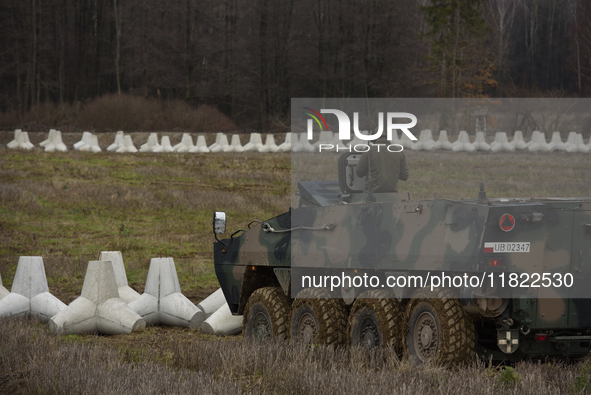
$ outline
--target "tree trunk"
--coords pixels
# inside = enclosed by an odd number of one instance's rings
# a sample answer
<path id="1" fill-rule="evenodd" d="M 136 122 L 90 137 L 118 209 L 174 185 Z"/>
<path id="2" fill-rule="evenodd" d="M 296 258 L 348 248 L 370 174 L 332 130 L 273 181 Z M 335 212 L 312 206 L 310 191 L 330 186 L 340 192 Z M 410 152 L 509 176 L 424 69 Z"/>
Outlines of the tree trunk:
<path id="1" fill-rule="evenodd" d="M 118 0 L 113 0 L 114 14 L 115 25 L 116 35 L 116 51 L 114 63 L 115 63 L 116 85 L 118 94 L 122 93 L 121 92 L 120 71 L 120 44 L 121 28 L 120 24 L 121 24 L 119 12 L 118 7 Z"/>

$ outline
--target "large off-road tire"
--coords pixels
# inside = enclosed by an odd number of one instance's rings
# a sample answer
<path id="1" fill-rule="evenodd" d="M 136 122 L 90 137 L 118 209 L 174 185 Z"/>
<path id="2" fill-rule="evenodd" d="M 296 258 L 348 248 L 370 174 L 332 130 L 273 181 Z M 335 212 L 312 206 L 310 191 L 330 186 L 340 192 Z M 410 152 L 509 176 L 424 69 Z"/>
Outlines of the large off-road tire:
<path id="1" fill-rule="evenodd" d="M 470 316 L 462 307 L 460 302 L 451 291 L 443 289 L 437 289 L 432 292 L 421 289 L 416 292 L 406 309 L 406 321 L 408 325 L 405 346 L 411 360 L 420 364 L 430 361 L 443 363 L 448 365 L 469 362 L 473 360 L 475 352 L 475 334 L 474 325 Z"/>
<path id="2" fill-rule="evenodd" d="M 251 294 L 245 307 L 243 318 L 243 331 L 245 338 L 252 339 L 262 340 L 270 338 L 277 338 L 286 339 L 289 328 L 289 314 L 290 308 L 288 299 L 280 287 L 265 287 L 258 289 Z"/>
<path id="3" fill-rule="evenodd" d="M 392 347 L 398 355 L 402 352 L 402 335 L 404 328 L 402 321 L 404 314 L 399 302 L 392 297 L 391 293 L 384 290 L 369 290 L 360 295 L 353 305 L 349 315 L 348 328 L 348 344 L 354 347 L 362 345 L 379 348 L 386 347 Z"/>
<path id="4" fill-rule="evenodd" d="M 291 312 L 291 326 L 290 335 L 292 339 L 308 343 L 335 345 L 344 344 L 347 337 L 346 333 L 348 312 L 343 301 L 339 299 L 331 299 L 326 291 L 321 289 L 308 288 L 301 291 L 297 296 L 292 305 Z"/>

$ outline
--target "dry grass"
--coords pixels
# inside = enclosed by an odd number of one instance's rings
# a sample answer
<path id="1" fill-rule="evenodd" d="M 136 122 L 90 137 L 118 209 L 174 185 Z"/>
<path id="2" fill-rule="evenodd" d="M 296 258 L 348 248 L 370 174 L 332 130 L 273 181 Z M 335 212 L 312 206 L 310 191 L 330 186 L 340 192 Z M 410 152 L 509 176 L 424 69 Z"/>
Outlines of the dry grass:
<path id="1" fill-rule="evenodd" d="M 122 250 L 131 286 L 142 292 L 150 258 L 164 253 L 175 258 L 183 293 L 197 303 L 217 287 L 211 255 L 211 216 L 214 209 L 228 212 L 228 230 L 243 227 L 253 218 L 265 219 L 286 211 L 290 203 L 290 155 L 273 154 L 224 154 L 210 155 L 168 154 L 119 155 L 115 154 L 20 152 L 0 148 L 0 272 L 5 287 L 10 288 L 19 255 L 43 255 L 51 292 L 67 303 L 79 295 L 87 263 L 105 249 Z M 307 347 L 285 343 L 259 345 L 241 342 L 241 337 L 219 338 L 186 329 L 154 327 L 126 336 L 51 336 L 45 324 L 0 319 L 0 393 L 277 393 L 281 394 L 404 393 L 450 394 L 463 393 L 574 393 L 589 387 L 588 365 L 526 362 L 514 366 L 517 377 L 509 370 L 478 363 L 456 370 L 433 366 L 419 369 L 405 361 L 398 362 L 387 352 L 372 355 L 322 347 Z M 435 197 L 477 197 L 479 182 L 484 181 L 489 197 L 524 196 L 591 196 L 591 154 L 488 154 L 407 152 L 412 177 L 402 185 L 420 199 Z M 335 169 L 314 165 L 309 156 L 293 156 L 293 167 L 305 167 L 314 179 L 336 179 Z"/>
<path id="2" fill-rule="evenodd" d="M 76 393 L 109 394 L 113 393 L 148 394 L 156 393 L 245 394 L 267 393 L 272 394 L 459 394 L 508 394 L 575 393 L 589 385 L 585 372 L 586 364 L 567 364 L 551 361 L 518 363 L 511 370 L 481 362 L 454 369 L 431 366 L 418 368 L 408 361 L 398 362 L 388 350 L 368 354 L 364 349 L 348 349 L 277 342 L 266 343 L 228 342 L 183 336 L 156 342 L 144 341 L 140 347 L 128 346 L 116 347 L 101 336 L 77 336 L 55 337 L 48 333 L 47 326 L 28 320 L 2 319 L 0 325 L 0 392 L 29 394 Z"/>
<path id="3" fill-rule="evenodd" d="M 453 198 L 474 199 L 478 197 L 479 185 L 483 181 L 488 198 L 511 197 L 591 197 L 591 154 L 573 154 L 561 152 L 539 153 L 534 152 L 464 153 L 456 153 L 437 151 L 419 151 L 405 150 L 410 173 L 408 181 L 399 183 L 398 189 L 412 192 L 414 199 Z M 336 180 L 338 154 L 323 154 L 297 154 L 292 156 L 292 192 L 296 192 L 295 180 Z"/>
<path id="4" fill-rule="evenodd" d="M 150 258 L 164 254 L 174 257 L 184 291 L 195 290 L 200 287 L 212 288 L 216 283 L 211 258 L 211 219 L 214 209 L 228 211 L 230 227 L 242 226 L 253 218 L 268 218 L 289 209 L 288 191 L 289 155 L 225 154 L 213 156 L 195 155 L 147 155 L 92 154 L 77 152 L 61 154 L 0 150 L 0 272 L 6 285 L 10 285 L 19 255 L 40 255 L 45 259 L 50 286 L 57 295 L 65 294 L 67 301 L 81 289 L 87 262 L 96 258 L 101 250 L 112 249 L 122 251 L 131 285 L 142 291 Z"/>

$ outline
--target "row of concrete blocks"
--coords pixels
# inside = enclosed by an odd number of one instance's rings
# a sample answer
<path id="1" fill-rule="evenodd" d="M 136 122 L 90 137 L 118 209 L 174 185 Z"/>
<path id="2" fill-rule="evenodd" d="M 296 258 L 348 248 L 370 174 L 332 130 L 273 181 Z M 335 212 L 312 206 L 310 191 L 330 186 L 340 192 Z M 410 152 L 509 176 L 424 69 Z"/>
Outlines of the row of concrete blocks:
<path id="1" fill-rule="evenodd" d="M 67 306 L 49 292 L 42 257 L 20 257 L 12 287 L 10 293 L 3 287 L 0 277 L 0 317 L 21 316 L 32 316 L 48 322 L 52 333 L 61 334 L 99 333 L 108 334 L 127 334 L 142 329 L 147 325 L 166 325 L 193 328 L 201 328 L 203 332 L 220 335 L 232 335 L 241 332 L 242 317 L 232 315 L 220 288 L 196 306 L 182 294 L 173 258 L 152 258 L 145 287 L 145 292 L 141 295 L 128 286 L 123 260 L 120 251 L 103 251 L 99 261 L 89 261 L 81 295 Z"/>
<path id="2" fill-rule="evenodd" d="M 157 133 L 151 133 L 147 142 L 137 149 L 131 137 L 120 131 L 116 134 L 114 143 L 108 147 L 107 151 L 120 153 L 153 152 L 205 153 L 214 152 L 317 152 L 322 144 L 322 151 L 337 151 L 350 150 L 351 146 L 368 143 L 357 138 L 346 144 L 338 138 L 338 134 L 327 131 L 321 132 L 318 140 L 312 144 L 307 138 L 307 133 L 300 133 L 299 138 L 297 133 L 286 133 L 285 140 L 282 144 L 276 146 L 273 134 L 268 134 L 263 145 L 261 133 L 251 133 L 249 142 L 242 147 L 239 135 L 233 134 L 230 144 L 225 133 L 217 133 L 215 143 L 207 147 L 204 135 L 198 135 L 196 145 L 190 133 L 184 133 L 181 142 L 172 147 L 168 136 L 163 136 L 159 144 Z M 399 144 L 408 149 L 417 150 L 449 150 L 455 152 L 492 151 L 490 152 L 525 150 L 533 152 L 540 151 L 558 151 L 587 153 L 591 151 L 591 139 L 585 144 L 581 133 L 570 132 L 566 142 L 562 142 L 560 132 L 553 132 L 551 142 L 547 142 L 543 133 L 534 131 L 529 142 L 525 142 L 521 131 L 516 131 L 510 143 L 505 132 L 497 132 L 492 143 L 487 143 L 483 132 L 477 132 L 472 143 L 467 131 L 461 131 L 456 141 L 450 142 L 446 130 L 440 131 L 438 140 L 433 140 L 432 131 L 427 129 L 420 132 L 418 141 L 412 141 L 404 132 L 399 136 L 397 131 L 393 131 L 392 144 Z M 102 150 L 98 144 L 98 137 L 88 132 L 84 132 L 81 140 L 74 144 L 74 149 L 82 151 L 101 152 Z M 47 151 L 68 151 L 62 141 L 61 132 L 51 129 L 48 138 L 40 144 Z M 27 133 L 15 130 L 15 139 L 7 145 L 10 148 L 30 149 L 34 147 L 29 141 Z"/>
<path id="3" fill-rule="evenodd" d="M 534 131 L 529 142 L 525 142 L 521 131 L 516 131 L 510 143 L 505 132 L 497 132 L 493 142 L 487 144 L 484 132 L 476 132 L 474 142 L 470 142 L 470 138 L 466 131 L 461 131 L 457 140 L 453 143 L 449 142 L 446 130 L 440 131 L 439 137 L 438 141 L 434 141 L 431 130 L 423 130 L 420 134 L 419 141 L 413 142 L 404 136 L 402 140 L 402 145 L 413 150 L 425 150 L 444 149 L 456 152 L 461 151 L 473 152 L 474 151 L 490 151 L 494 152 L 507 151 L 526 150 L 532 152 L 537 152 L 562 151 L 572 153 L 576 152 L 587 153 L 591 152 L 591 140 L 585 145 L 582 134 L 574 132 L 570 132 L 566 142 L 562 141 L 560 131 L 553 132 L 550 142 L 547 142 L 544 134 L 539 131 Z"/>
<path id="4" fill-rule="evenodd" d="M 525 150 L 533 152 L 542 151 L 562 151 L 572 153 L 576 152 L 589 153 L 591 149 L 591 138 L 586 145 L 583 140 L 582 133 L 570 132 L 566 142 L 562 142 L 560 132 L 553 132 L 551 142 L 547 142 L 543 133 L 534 131 L 529 142 L 525 142 L 522 131 L 516 131 L 510 143 L 505 132 L 497 132 L 493 142 L 487 143 L 484 132 L 476 132 L 474 141 L 470 141 L 470 137 L 466 131 L 460 131 L 457 140 L 451 143 L 446 130 L 440 130 L 438 140 L 433 140 L 432 130 L 421 130 L 418 141 L 412 141 L 406 134 L 402 133 L 399 138 L 397 131 L 393 131 L 391 143 L 401 145 L 406 149 L 419 150 L 447 150 L 455 152 L 492 151 L 490 152 Z M 313 144 L 308 143 L 306 133 L 302 133 L 300 137 L 300 143 L 293 143 L 293 152 L 311 152 L 318 151 L 318 147 L 322 144 L 322 151 L 338 151 L 349 150 L 351 145 L 368 143 L 355 138 L 350 144 L 345 144 L 338 139 L 338 134 L 329 131 L 320 133 L 319 140 Z"/>
<path id="5" fill-rule="evenodd" d="M 178 152 L 200 153 L 219 152 L 246 152 L 250 151 L 263 153 L 268 152 L 287 152 L 291 150 L 291 134 L 287 133 L 284 143 L 276 145 L 274 135 L 268 133 L 263 145 L 261 133 L 251 133 L 249 143 L 242 146 L 239 134 L 234 134 L 231 138 L 231 143 L 228 142 L 228 137 L 223 133 L 217 133 L 215 143 L 207 147 L 205 136 L 199 135 L 195 145 L 192 136 L 188 133 L 184 133 L 181 142 L 175 146 L 171 145 L 169 136 L 163 136 L 159 144 L 157 133 L 151 133 L 146 143 L 142 145 L 139 150 L 135 146 L 131 136 L 121 131 L 116 133 L 114 142 L 106 150 L 110 152 L 125 153 L 148 152 L 163 153 Z M 62 140 L 61 132 L 50 128 L 48 138 L 39 145 L 48 152 L 61 151 L 65 153 L 68 149 Z M 83 132 L 82 139 L 73 145 L 74 150 L 93 152 L 103 152 L 98 142 L 98 136 L 88 132 Z M 28 138 L 28 133 L 17 128 L 14 140 L 8 143 L 8 148 L 29 150 L 35 148 Z"/>
<path id="6" fill-rule="evenodd" d="M 195 145 L 192 136 L 188 133 L 184 133 L 180 143 L 172 146 L 168 136 L 163 136 L 159 144 L 157 133 L 151 133 L 147 142 L 140 147 L 139 152 L 163 152 L 168 153 L 172 152 L 187 153 L 247 152 L 287 152 L 291 150 L 290 134 L 287 133 L 284 143 L 277 145 L 273 134 L 267 134 L 264 145 L 262 142 L 262 137 L 260 133 L 251 133 L 250 140 L 246 145 L 242 146 L 239 135 L 235 134 L 231 136 L 231 141 L 229 144 L 227 136 L 223 133 L 217 133 L 215 142 L 211 145 L 207 147 L 205 136 L 199 134 Z M 118 131 L 114 145 L 118 143 L 121 139 Z"/>

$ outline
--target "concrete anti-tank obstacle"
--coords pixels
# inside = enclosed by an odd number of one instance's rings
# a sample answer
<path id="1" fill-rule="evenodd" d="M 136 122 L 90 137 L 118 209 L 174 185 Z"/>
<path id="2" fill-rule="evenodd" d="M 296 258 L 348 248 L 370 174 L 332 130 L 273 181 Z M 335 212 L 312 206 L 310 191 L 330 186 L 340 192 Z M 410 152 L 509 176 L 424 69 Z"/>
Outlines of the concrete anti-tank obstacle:
<path id="1" fill-rule="evenodd" d="M 84 144 L 80 146 L 81 147 L 77 150 L 84 152 L 88 152 L 92 151 L 92 138 L 93 134 L 88 132 L 84 132 L 89 134 L 82 137 L 84 137 L 83 142 L 84 140 Z"/>
<path id="2" fill-rule="evenodd" d="M 189 133 L 183 133 L 182 137 L 181 142 L 173 147 L 174 148 L 176 152 L 181 153 L 189 152 L 191 149 L 195 147 L 192 137 Z"/>
<path id="3" fill-rule="evenodd" d="M 297 133 L 294 133 L 291 146 L 291 152 L 295 153 L 300 152 L 301 152 L 304 150 L 303 145 L 300 140 L 302 139 L 300 137 L 299 139 Z M 302 133 L 302 135 L 306 136 L 306 133 Z"/>
<path id="4" fill-rule="evenodd" d="M 173 148 L 175 151 L 175 152 L 184 145 L 184 141 L 186 138 L 187 133 L 183 133 L 182 137 L 180 142 L 173 146 Z"/>
<path id="5" fill-rule="evenodd" d="M 163 152 L 163 148 L 158 141 L 158 137 L 157 133 L 154 132 L 150 134 L 148 142 L 148 147 L 150 151 L 151 152 L 155 153 L 159 153 Z"/>
<path id="6" fill-rule="evenodd" d="M 0 274 L 0 300 L 9 294 L 11 293 L 3 286 L 1 276 Z"/>
<path id="7" fill-rule="evenodd" d="M 452 151 L 456 152 L 465 150 L 464 149 L 464 137 L 465 131 L 460 131 L 460 132 L 455 142 L 453 143 L 452 144 Z"/>
<path id="8" fill-rule="evenodd" d="M 217 290 L 202 301 L 197 305 L 198 310 L 196 317 L 196 322 L 199 327 L 209 316 L 210 316 L 226 303 L 225 297 L 221 288 L 218 288 Z"/>
<path id="9" fill-rule="evenodd" d="M 184 133 L 182 139 L 181 144 L 182 142 L 182 146 L 177 149 L 177 152 L 188 152 L 195 147 L 192 137 L 189 133 Z"/>
<path id="10" fill-rule="evenodd" d="M 74 148 L 80 151 L 91 152 L 100 152 L 102 151 L 98 143 L 98 137 L 90 132 L 84 132 L 82 140 L 74 145 Z"/>
<path id="11" fill-rule="evenodd" d="M 419 139 L 416 141 L 411 141 L 409 138 L 410 144 L 405 138 L 405 142 L 404 144 L 408 145 L 409 148 L 416 151 L 422 151 L 423 149 L 423 145 L 421 141 L 421 136 L 424 140 L 425 136 L 425 130 L 421 130 L 419 135 Z"/>
<path id="12" fill-rule="evenodd" d="M 467 132 L 468 131 L 464 131 L 463 135 L 464 151 L 468 152 L 472 152 L 476 151 L 476 147 L 470 142 L 470 138 Z M 459 133 L 462 134 L 462 132 Z"/>
<path id="13" fill-rule="evenodd" d="M 575 151 L 577 150 L 573 151 L 575 149 L 574 148 L 570 151 L 569 150 L 569 149 L 572 145 L 576 145 L 576 132 L 572 131 L 568 133 L 567 140 L 565 143 L 565 147 L 566 145 L 565 151 L 569 152 L 577 152 Z"/>
<path id="14" fill-rule="evenodd" d="M 125 135 L 124 140 L 124 145 L 116 150 L 117 153 L 137 153 L 138 151 L 136 147 L 134 146 L 132 138 L 130 135 Z"/>
<path id="15" fill-rule="evenodd" d="M 133 289 L 128 284 L 127 277 L 123 260 L 122 255 L 120 251 L 102 251 L 99 260 L 102 261 L 110 261 L 112 265 L 118 289 L 119 298 L 128 304 L 139 298 L 140 294 Z"/>
<path id="16" fill-rule="evenodd" d="M 539 131 L 535 131 L 532 133 L 532 137 L 527 149 L 532 152 L 536 152 L 540 151 L 545 152 L 551 151 L 551 146 L 546 142 L 545 135 Z"/>
<path id="17" fill-rule="evenodd" d="M 95 153 L 102 152 L 102 150 L 99 145 L 98 140 L 98 136 L 93 134 L 92 133 L 90 140 L 90 146 L 84 147 L 80 150 L 84 150 L 86 151 Z"/>
<path id="18" fill-rule="evenodd" d="M 74 144 L 73 146 L 75 150 L 80 150 L 84 147 L 91 144 L 91 133 L 86 131 L 84 131 L 81 140 Z"/>
<path id="19" fill-rule="evenodd" d="M 449 140 L 448 135 L 446 130 L 440 130 L 438 140 L 435 142 L 434 149 L 452 150 L 452 144 Z"/>
<path id="20" fill-rule="evenodd" d="M 401 136 L 399 144 L 403 146 L 406 149 L 412 149 L 412 147 L 415 143 L 405 134 L 407 133 L 401 133 Z"/>
<path id="21" fill-rule="evenodd" d="M 562 142 L 561 135 L 559 131 L 554 131 L 552 135 L 552 138 L 549 144 L 552 148 L 553 150 L 560 151 L 566 151 L 567 147 L 566 143 Z"/>
<path id="22" fill-rule="evenodd" d="M 254 150 L 255 152 L 264 153 L 270 152 L 270 148 L 265 144 L 260 144 L 257 149 Z M 261 138 L 262 140 L 262 136 L 261 134 Z"/>
<path id="23" fill-rule="evenodd" d="M 11 292 L 0 299 L 0 317 L 17 316 L 28 316 L 37 317 L 43 321 L 47 321 L 53 316 L 64 310 L 67 306 L 49 292 L 43 261 L 41 256 L 20 256 L 17 268 L 11 291 Z"/>
<path id="24" fill-rule="evenodd" d="M 208 148 L 206 143 L 205 136 L 201 135 L 200 134 L 197 138 L 197 142 L 194 148 L 193 148 L 188 152 L 193 153 L 208 153 L 210 152 Z"/>
<path id="25" fill-rule="evenodd" d="M 66 146 L 63 142 L 61 132 L 56 130 L 52 137 L 52 140 L 48 143 L 50 144 L 45 145 L 45 151 L 48 152 L 60 151 L 61 152 L 67 152 L 68 150 Z"/>
<path id="26" fill-rule="evenodd" d="M 208 147 L 210 151 L 214 153 L 221 152 L 223 151 L 224 147 L 229 146 L 228 139 L 227 141 L 227 136 L 223 133 L 217 133 L 216 136 L 216 141 L 212 146 Z"/>
<path id="27" fill-rule="evenodd" d="M 529 144 L 524 141 L 522 131 L 515 131 L 514 136 L 511 142 L 512 145 L 518 150 L 523 150 L 527 149 L 528 145 Z"/>
<path id="28" fill-rule="evenodd" d="M 107 149 L 108 152 L 113 152 L 124 146 L 124 132 L 122 131 L 117 131 L 113 144 L 109 145 Z"/>
<path id="29" fill-rule="evenodd" d="M 425 132 L 425 137 L 422 143 L 423 147 L 424 150 L 428 150 L 429 151 L 434 149 L 435 143 L 435 142 L 432 136 L 432 131 L 428 128 Z"/>
<path id="30" fill-rule="evenodd" d="M 240 137 L 238 134 L 234 134 L 231 139 L 231 143 L 228 147 L 224 147 L 223 151 L 226 152 L 243 152 L 244 150 L 242 145 L 241 144 Z"/>
<path id="31" fill-rule="evenodd" d="M 7 144 L 7 147 L 11 149 L 15 149 L 18 148 L 18 138 L 22 131 L 21 129 L 16 129 L 15 131 L 14 138 L 12 141 Z"/>
<path id="32" fill-rule="evenodd" d="M 266 148 L 266 152 L 270 152 L 275 153 L 279 151 L 279 147 L 277 146 L 275 142 L 274 135 L 272 134 L 268 134 L 267 133 L 264 147 Z M 259 150 L 259 152 L 263 152 L 261 151 Z"/>
<path id="33" fill-rule="evenodd" d="M 251 133 L 249 141 L 243 148 L 245 152 L 252 151 L 258 151 L 258 149 L 262 146 L 263 146 L 262 142 L 262 138 L 260 133 Z"/>
<path id="34" fill-rule="evenodd" d="M 432 132 L 429 128 L 425 130 L 421 130 L 419 137 L 419 140 L 412 145 L 412 150 L 432 150 L 435 145 L 435 142 L 432 137 Z"/>
<path id="35" fill-rule="evenodd" d="M 48 138 L 40 143 L 39 142 L 40 147 L 44 147 L 46 146 L 53 141 L 54 136 L 56 131 L 55 129 L 50 129 L 49 131 Z"/>
<path id="36" fill-rule="evenodd" d="M 566 152 L 573 153 L 578 152 L 577 135 L 577 133 L 573 131 L 572 130 L 569 134 L 566 144 L 567 146 Z"/>
<path id="37" fill-rule="evenodd" d="M 545 152 L 552 151 L 552 147 L 546 140 L 545 134 L 542 132 L 538 132 L 538 136 L 537 138 L 540 149 L 538 150 Z"/>
<path id="38" fill-rule="evenodd" d="M 39 145 L 44 148 L 45 152 L 55 152 L 56 150 L 56 145 L 54 141 L 56 134 L 57 131 L 54 129 L 50 129 L 48 136 L 48 138 L 40 143 Z M 63 145 L 63 141 L 61 141 L 61 132 L 60 134 L 60 141 Z"/>
<path id="39" fill-rule="evenodd" d="M 588 146 L 584 144 L 584 141 L 581 133 L 571 132 L 569 133 L 574 133 L 574 135 L 572 139 L 574 141 L 567 148 L 567 152 L 572 153 L 579 152 L 583 153 L 587 153 L 589 152 L 589 148 Z M 569 135 L 569 139 L 570 141 L 570 137 Z"/>
<path id="40" fill-rule="evenodd" d="M 282 143 L 278 146 L 279 150 L 283 152 L 287 152 L 291 151 L 292 138 L 292 134 L 291 132 L 287 132 L 285 135 L 285 139 L 283 143 Z M 297 135 L 294 135 L 294 136 L 297 141 Z"/>
<path id="41" fill-rule="evenodd" d="M 218 149 L 216 148 L 219 147 L 219 144 L 221 133 L 216 133 L 216 136 L 215 141 L 212 145 L 208 146 L 208 147 L 209 152 L 213 152 L 210 150 L 214 149 Z"/>
<path id="42" fill-rule="evenodd" d="M 162 152 L 167 153 L 175 152 L 174 151 L 174 149 L 171 144 L 169 136 L 164 136 L 161 138 L 161 142 Z"/>
<path id="43" fill-rule="evenodd" d="M 533 131 L 529 142 L 527 148 L 527 150 L 531 152 L 535 152 L 540 151 L 539 138 L 539 131 Z"/>
<path id="44" fill-rule="evenodd" d="M 460 131 L 458 138 L 452 145 L 452 151 L 457 152 L 463 151 L 472 152 L 476 150 L 475 146 L 471 143 L 470 142 L 469 136 L 466 131 Z"/>
<path id="45" fill-rule="evenodd" d="M 226 146 L 222 148 L 222 152 L 243 152 L 243 150 L 242 146 L 240 142 L 240 139 L 238 135 L 234 134 L 235 135 L 232 135 L 230 143 Z M 235 150 L 237 149 L 238 151 Z"/>
<path id="46" fill-rule="evenodd" d="M 319 140 L 313 144 L 312 145 L 315 149 L 316 150 L 320 149 L 319 148 L 320 144 L 326 144 L 330 145 L 332 144 L 334 140 L 333 133 L 330 131 L 321 131 L 320 133 Z M 326 149 L 326 151 L 333 151 L 330 149 Z M 323 153 L 325 151 L 324 147 L 323 149 Z"/>
<path id="47" fill-rule="evenodd" d="M 292 144 L 292 152 L 296 153 L 299 152 L 314 152 L 315 150 L 314 146 L 312 146 L 307 138 L 307 133 L 305 132 L 301 132 L 303 133 L 300 133 L 299 139 L 297 143 Z"/>
<path id="48" fill-rule="evenodd" d="M 131 153 L 137 153 L 138 151 L 136 147 L 134 146 L 132 138 L 130 135 L 126 135 L 124 141 L 124 145 L 126 149 L 126 152 Z"/>
<path id="49" fill-rule="evenodd" d="M 224 303 L 222 307 L 221 307 L 201 324 L 201 330 L 206 333 L 211 334 L 225 336 L 235 335 L 240 333 L 242 329 L 243 316 L 233 316 L 227 303 Z"/>
<path id="50" fill-rule="evenodd" d="M 577 136 L 577 140 L 579 151 L 580 152 L 585 153 L 589 153 L 589 152 L 591 149 L 588 145 L 585 145 L 583 137 L 581 133 L 578 133 Z M 591 142 L 591 137 L 590 140 Z"/>
<path id="51" fill-rule="evenodd" d="M 491 150 L 492 152 L 496 152 L 503 151 L 504 150 L 502 133 L 503 135 L 504 133 L 506 137 L 506 134 L 505 132 L 497 132 L 495 135 L 494 141 L 490 144 L 491 146 Z"/>
<path id="52" fill-rule="evenodd" d="M 96 332 L 106 334 L 127 334 L 144 328 L 146 324 L 143 318 L 131 309 L 124 301 L 119 298 L 117 285 L 112 263 L 108 261 L 89 261 L 81 296 L 76 299 L 64 310 L 52 317 L 49 322 L 51 332 L 57 334 L 71 334 L 92 333 Z"/>
<path id="53" fill-rule="evenodd" d="M 316 148 L 312 145 L 311 141 L 307 139 L 307 132 L 306 134 L 305 132 L 300 134 L 300 142 L 302 145 L 304 153 L 305 152 L 316 152 Z"/>
<path id="54" fill-rule="evenodd" d="M 226 134 L 222 133 L 220 133 L 219 141 L 218 142 L 218 146 L 213 149 L 215 150 L 209 150 L 212 152 L 223 152 L 224 148 L 228 147 L 229 145 L 229 143 Z"/>
<path id="55" fill-rule="evenodd" d="M 475 140 L 473 144 L 477 151 L 490 151 L 490 145 L 486 142 L 484 132 L 482 131 L 478 131 L 475 136 Z"/>
<path id="56" fill-rule="evenodd" d="M 494 140 L 491 144 L 491 152 L 508 151 L 515 151 L 516 147 L 512 144 L 508 142 L 508 140 L 506 132 L 498 132 L 495 134 L 495 138 Z"/>
<path id="57" fill-rule="evenodd" d="M 574 153 L 575 152 L 585 152 L 584 149 L 586 149 L 587 148 L 583 142 L 583 136 L 579 133 L 575 133 L 575 135 L 573 139 L 573 143 L 566 149 L 566 152 Z M 583 149 L 582 151 L 581 148 L 582 145 Z"/>
<path id="58" fill-rule="evenodd" d="M 139 152 L 162 152 L 162 149 L 158 141 L 157 133 L 154 132 L 150 133 L 150 134 L 146 143 L 140 146 Z"/>
<path id="59" fill-rule="evenodd" d="M 197 319 L 197 314 L 200 310 L 188 299 L 182 294 L 173 258 L 152 258 L 151 261 L 144 293 L 137 299 L 129 304 L 129 307 L 143 317 L 147 324 L 152 325 L 161 324 L 193 328 L 198 326 Z"/>
<path id="60" fill-rule="evenodd" d="M 30 141 L 28 136 L 28 132 L 23 131 L 18 134 L 17 143 L 18 143 L 16 147 L 15 148 L 21 149 L 30 150 L 34 148 L 34 146 Z"/>

